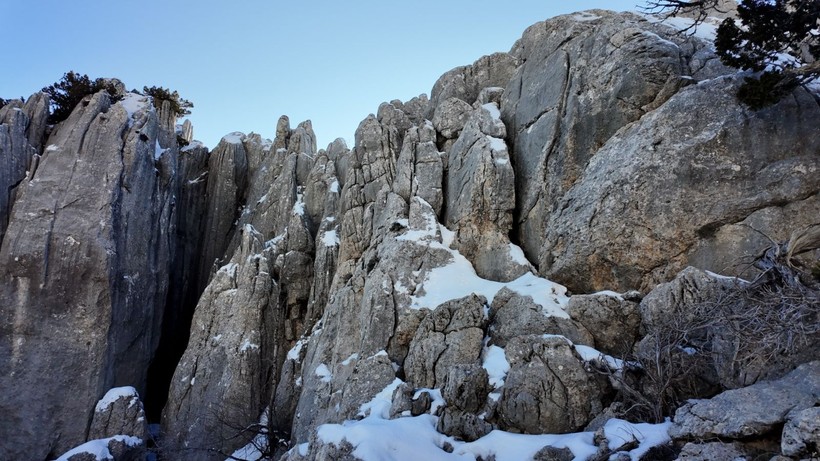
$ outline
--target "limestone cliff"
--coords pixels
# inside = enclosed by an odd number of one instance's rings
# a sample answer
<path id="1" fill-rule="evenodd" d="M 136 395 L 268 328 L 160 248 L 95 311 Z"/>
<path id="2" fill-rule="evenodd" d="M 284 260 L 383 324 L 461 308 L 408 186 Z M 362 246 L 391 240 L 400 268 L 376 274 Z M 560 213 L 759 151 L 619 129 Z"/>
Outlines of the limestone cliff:
<path id="1" fill-rule="evenodd" d="M 580 434 L 591 452 L 566 448 L 570 457 L 609 456 L 615 395 L 622 391 L 624 364 L 612 356 L 651 354 L 658 317 L 698 307 L 734 286 L 727 280 L 686 266 L 732 275 L 755 275 L 736 263 L 769 244 L 761 235 L 787 241 L 789 232 L 817 222 L 820 215 L 820 138 L 820 95 L 801 87 L 774 107 L 751 112 L 732 96 L 743 75 L 719 64 L 708 42 L 639 15 L 595 10 L 553 18 L 529 27 L 508 53 L 495 53 L 442 75 L 428 96 L 384 103 L 360 123 L 351 148 L 340 139 L 320 150 L 310 121 L 292 127 L 287 116 L 279 118 L 272 141 L 255 134 L 230 133 L 211 151 L 196 143 L 179 149 L 170 115 L 141 101 L 111 102 L 104 92 L 88 98 L 45 139 L 46 100 L 42 94 L 0 112 L 0 187 L 0 289 L 0 458 L 50 459 L 91 439 L 118 435 L 91 431 L 95 402 L 116 386 L 134 386 L 146 399 L 147 415 L 161 427 L 155 443 L 169 459 L 222 460 L 241 447 L 268 448 L 266 456 L 288 459 L 359 459 L 356 449 L 367 442 L 335 436 L 382 419 L 419 425 L 439 434 L 435 455 L 491 456 L 482 447 L 490 433 Z M 698 372 L 690 397 L 705 397 L 737 385 L 736 372 L 719 368 Z M 789 449 L 802 454 L 813 403 L 801 400 L 799 410 L 772 423 L 790 427 Z M 689 421 L 705 405 L 693 404 L 680 410 L 685 437 L 724 433 Z M 730 351 L 731 334 L 712 329 L 708 341 L 713 353 Z M 814 385 L 820 379 L 814 366 L 802 366 L 796 376 Z M 528 458 L 560 460 L 543 443 Z M 142 424 L 124 422 L 131 435 L 145 438 Z M 689 338 L 682 351 L 704 346 L 704 338 Z M 190 123 L 180 135 L 191 142 Z"/>

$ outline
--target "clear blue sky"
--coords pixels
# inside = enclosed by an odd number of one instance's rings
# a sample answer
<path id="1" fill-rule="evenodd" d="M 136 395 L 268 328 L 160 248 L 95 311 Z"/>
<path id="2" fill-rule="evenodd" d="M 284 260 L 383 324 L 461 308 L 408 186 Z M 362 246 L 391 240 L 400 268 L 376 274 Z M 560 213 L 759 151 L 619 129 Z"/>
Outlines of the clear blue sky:
<path id="1" fill-rule="evenodd" d="M 417 0 L 409 3 L 392 0 L 284 2 L 276 0 L 0 0 L 0 27 L 3 37 L 3 68 L 0 72 L 0 98 L 26 97 L 72 70 L 94 77 L 119 77 L 129 89 L 155 85 L 173 88 L 195 105 L 191 116 L 195 137 L 213 148 L 222 136 L 232 131 L 255 132 L 273 138 L 278 117 L 287 114 L 293 127 L 301 120 L 311 119 L 321 148 L 339 136 L 351 142 L 358 123 L 386 100 L 406 100 L 428 91 L 443 72 L 496 51 L 507 51 L 528 25 L 556 15 L 593 8 L 634 10 L 638 0 L 584 0 L 559 2 L 554 0 L 488 1 Z"/>

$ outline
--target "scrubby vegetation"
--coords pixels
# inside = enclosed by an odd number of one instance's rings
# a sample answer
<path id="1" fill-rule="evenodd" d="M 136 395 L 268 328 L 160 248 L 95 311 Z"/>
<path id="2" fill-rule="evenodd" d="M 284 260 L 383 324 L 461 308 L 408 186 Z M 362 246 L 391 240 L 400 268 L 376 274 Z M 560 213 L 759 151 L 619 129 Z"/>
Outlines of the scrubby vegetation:
<path id="1" fill-rule="evenodd" d="M 180 97 L 179 93 L 162 87 L 153 86 L 149 87 L 145 86 L 142 93 L 152 97 L 154 107 L 159 110 L 161 108 L 164 101 L 170 102 L 171 110 L 179 117 L 190 115 L 193 104 L 189 101 Z"/>
<path id="2" fill-rule="evenodd" d="M 776 103 L 797 86 L 820 77 L 820 2 L 801 0 L 741 0 L 737 7 L 737 20 L 728 17 L 719 26 L 715 43 L 716 52 L 724 64 L 752 72 L 756 74 L 746 78 L 737 95 L 739 100 L 751 108 L 757 110 Z M 648 0 L 645 11 L 675 15 L 685 13 L 695 17 L 695 26 L 705 20 L 711 10 L 718 9 L 721 0 Z"/>
<path id="3" fill-rule="evenodd" d="M 55 124 L 67 119 L 75 107 L 87 96 L 98 92 L 104 90 L 115 100 L 121 99 L 114 84 L 108 80 L 100 78 L 93 80 L 86 74 L 81 74 L 70 71 L 63 75 L 61 80 L 49 86 L 43 88 L 42 91 L 49 95 L 51 102 L 51 113 L 48 120 L 50 124 Z"/>
<path id="4" fill-rule="evenodd" d="M 624 358 L 625 369 L 617 373 L 608 372 L 619 393 L 622 416 L 634 420 L 661 422 L 688 399 L 710 397 L 726 389 L 746 386 L 761 379 L 775 377 L 816 356 L 820 342 L 820 279 L 814 272 L 816 257 L 801 262 L 798 255 L 820 250 L 820 224 L 794 234 L 788 242 L 774 243 L 754 259 L 753 265 L 763 272 L 752 282 L 737 280 L 724 283 L 713 299 L 692 304 L 680 310 L 667 312 L 656 324 L 647 326 L 646 335 L 632 354 Z"/>
<path id="5" fill-rule="evenodd" d="M 124 90 L 121 85 L 117 88 L 118 80 L 98 78 L 93 80 L 87 75 L 69 71 L 63 75 L 61 80 L 42 89 L 51 98 L 51 112 L 48 123 L 55 124 L 67 119 L 76 106 L 87 96 L 94 94 L 100 91 L 106 91 L 114 102 L 122 99 Z M 153 86 L 149 87 L 145 86 L 142 94 L 152 97 L 154 107 L 160 109 L 164 101 L 168 101 L 173 112 L 179 117 L 189 115 L 193 104 L 189 101 L 180 97 L 179 93 L 162 87 Z M 0 107 L 8 101 L 1 100 Z"/>

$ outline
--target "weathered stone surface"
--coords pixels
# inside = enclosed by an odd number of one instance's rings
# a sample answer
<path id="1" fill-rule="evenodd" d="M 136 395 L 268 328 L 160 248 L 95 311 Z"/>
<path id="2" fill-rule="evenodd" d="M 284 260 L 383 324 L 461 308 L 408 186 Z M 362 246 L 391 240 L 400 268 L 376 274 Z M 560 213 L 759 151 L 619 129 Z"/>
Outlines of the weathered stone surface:
<path id="1" fill-rule="evenodd" d="M 255 422 L 266 406 L 273 390 L 268 379 L 270 373 L 280 374 L 277 364 L 282 362 L 283 312 L 279 305 L 279 287 L 271 277 L 270 250 L 264 250 L 260 235 L 249 226 L 244 227 L 240 246 L 228 264 L 219 269 L 203 294 L 195 312 L 188 346 L 174 374 L 162 421 L 167 447 L 176 459 L 220 459 L 211 449 L 229 453 L 245 444 L 234 437 L 236 427 L 244 427 Z"/>
<path id="2" fill-rule="evenodd" d="M 820 362 L 815 361 L 802 365 L 781 379 L 767 382 L 759 382 L 749 387 L 727 391 L 709 400 L 693 400 L 677 410 L 669 434 L 676 439 L 682 439 L 722 437 L 738 439 L 763 435 L 785 422 L 789 412 L 797 412 L 817 405 L 820 392 Z"/>
<path id="3" fill-rule="evenodd" d="M 473 112 L 472 106 L 463 100 L 455 97 L 452 97 L 445 100 L 435 108 L 435 112 L 433 116 L 432 123 L 437 133 L 446 139 L 456 139 L 463 129 L 468 119 Z"/>
<path id="4" fill-rule="evenodd" d="M 89 441 L 62 454 L 58 459 L 69 461 L 132 461 L 145 459 L 147 452 L 146 446 L 144 440 L 132 436 L 119 435 L 108 438 L 89 440 Z"/>
<path id="5" fill-rule="evenodd" d="M 436 429 L 439 432 L 468 442 L 476 440 L 488 434 L 493 430 L 493 425 L 478 416 L 474 413 L 448 407 L 444 411 L 438 421 Z"/>
<path id="6" fill-rule="evenodd" d="M 518 58 L 506 53 L 495 53 L 480 58 L 471 65 L 457 67 L 445 73 L 436 81 L 431 92 L 430 102 L 427 112 L 427 118 L 432 119 L 437 108 L 446 100 L 450 98 L 457 98 L 471 105 L 476 101 L 481 90 L 488 87 L 503 87 L 508 84 L 520 62 Z"/>
<path id="7" fill-rule="evenodd" d="M 536 304 L 531 297 L 521 295 L 507 288 L 503 288 L 495 296 L 489 312 L 490 322 L 492 326 L 490 343 L 504 348 L 509 341 L 517 336 L 530 335 L 552 334 L 565 336 L 575 343 L 582 344 L 591 344 L 595 341 L 588 331 L 567 316 L 563 317 L 545 315 L 540 305 Z"/>
<path id="8" fill-rule="evenodd" d="M 393 183 L 393 191 L 409 202 L 413 196 L 422 197 L 433 209 L 437 216 L 441 211 L 444 200 L 443 195 L 443 187 L 444 165 L 446 161 L 446 155 L 439 152 L 435 142 L 436 138 L 435 130 L 428 122 L 417 127 L 413 127 L 406 133 L 402 147 L 396 166 L 396 177 Z"/>
<path id="9" fill-rule="evenodd" d="M 458 365 L 478 365 L 483 336 L 483 307 L 486 301 L 483 297 L 471 295 L 464 298 L 447 302 L 438 307 L 423 319 L 410 345 L 404 368 L 408 383 L 425 388 L 446 388 L 450 372 Z M 451 387 L 454 395 L 458 387 Z"/>
<path id="10" fill-rule="evenodd" d="M 574 295 L 570 297 L 566 310 L 570 317 L 594 337 L 594 343 L 590 345 L 607 354 L 622 357 L 629 353 L 637 339 L 641 322 L 641 317 L 638 303 L 626 300 L 618 294 L 593 294 L 591 295 Z"/>
<path id="11" fill-rule="evenodd" d="M 559 448 L 550 446 L 546 446 L 537 452 L 533 457 L 533 461 L 572 461 L 574 458 L 572 451 L 565 447 L 563 448 Z"/>
<path id="12" fill-rule="evenodd" d="M 242 141 L 244 135 L 240 133 L 232 133 L 222 138 L 209 157 L 207 196 L 204 227 L 202 234 L 203 245 L 200 261 L 199 291 L 203 290 L 216 268 L 223 266 L 221 262 L 230 243 L 235 229 L 234 224 L 240 214 L 240 210 L 248 179 L 248 161 Z"/>
<path id="13" fill-rule="evenodd" d="M 109 390 L 103 398 L 96 404 L 87 439 L 100 439 L 112 437 L 116 435 L 125 435 L 137 437 L 145 441 L 148 441 L 148 427 L 142 402 L 136 390 L 132 387 L 122 387 Z"/>
<path id="14" fill-rule="evenodd" d="M 447 378 L 442 393 L 445 400 L 448 404 L 454 407 L 470 413 L 478 413 L 480 409 L 485 403 L 490 390 L 487 371 L 476 363 L 466 365 L 460 364 L 450 367 L 447 373 Z"/>
<path id="15" fill-rule="evenodd" d="M 817 456 L 820 449 L 820 407 L 813 407 L 792 413 L 786 423 L 783 430 L 781 442 L 781 450 L 784 455 L 794 457 L 800 457 Z"/>
<path id="16" fill-rule="evenodd" d="M 733 234 L 720 231 L 724 226 L 744 221 L 760 209 L 782 209 L 817 196 L 820 186 L 813 178 L 820 169 L 820 139 L 803 135 L 820 121 L 820 107 L 814 98 L 801 88 L 775 106 L 753 113 L 736 102 L 734 94 L 741 79 L 727 76 L 685 88 L 661 106 L 609 140 L 590 161 L 579 180 L 553 207 L 539 261 L 542 274 L 577 291 L 641 288 L 646 289 L 666 280 L 694 260 L 702 268 L 731 275 L 736 272 L 724 263 L 730 259 L 737 261 L 743 254 L 722 252 L 729 248 L 750 251 L 742 240 L 757 230 L 733 228 Z M 815 205 L 790 209 L 795 218 L 788 227 L 771 221 L 761 230 L 776 240 L 787 240 L 792 228 L 806 227 L 814 218 L 808 216 Z M 691 110 L 698 111 L 684 121 L 676 115 Z"/>
<path id="17" fill-rule="evenodd" d="M 512 228 L 512 216 L 515 205 L 515 177 L 505 142 L 506 129 L 499 117 L 500 113 L 494 103 L 489 103 L 472 112 L 468 122 L 449 153 L 446 183 L 447 194 L 443 223 L 456 233 L 456 248 L 472 262 L 477 274 L 483 278 L 499 281 L 510 281 L 532 270 L 531 266 L 519 249 L 511 244 L 508 236 Z"/>
<path id="18" fill-rule="evenodd" d="M 527 256 L 544 264 L 538 257 L 550 215 L 559 209 L 557 204 L 567 190 L 580 178 L 588 161 L 617 130 L 657 107 L 683 85 L 682 75 L 690 75 L 685 56 L 678 45 L 654 32 L 647 21 L 635 15 L 592 10 L 586 16 L 574 15 L 561 16 L 530 26 L 510 53 L 525 62 L 507 84 L 502 101 L 502 115 L 515 142 L 511 155 L 516 168 L 516 193 L 518 209 L 518 235 Z M 667 30 L 666 37 L 674 34 Z"/>
<path id="19" fill-rule="evenodd" d="M 577 356 L 571 343 L 562 337 L 531 335 L 516 337 L 507 344 L 505 352 L 511 367 L 507 375 L 497 409 L 497 424 L 501 429 L 533 434 L 574 432 L 585 426 L 603 407 L 601 401 L 604 385 L 600 378 L 585 370 L 582 360 Z"/>
<path id="20" fill-rule="evenodd" d="M 51 135 L 39 165 L 20 186 L 0 253 L 0 404 L 6 423 L 0 426 L 0 458 L 15 459 L 52 457 L 84 441 L 91 411 L 104 391 L 120 384 L 144 389 L 146 372 L 159 338 L 160 324 L 167 295 L 171 237 L 174 231 L 172 198 L 176 185 L 176 143 L 163 149 L 161 140 L 164 136 L 155 112 L 144 107 L 130 116 L 120 103 L 112 105 L 106 93 L 88 97 Z"/>
<path id="21" fill-rule="evenodd" d="M 675 461 L 703 461 L 726 460 L 745 460 L 749 459 L 749 452 L 743 448 L 741 444 L 735 443 L 714 442 L 698 443 L 689 442 L 685 445 Z"/>

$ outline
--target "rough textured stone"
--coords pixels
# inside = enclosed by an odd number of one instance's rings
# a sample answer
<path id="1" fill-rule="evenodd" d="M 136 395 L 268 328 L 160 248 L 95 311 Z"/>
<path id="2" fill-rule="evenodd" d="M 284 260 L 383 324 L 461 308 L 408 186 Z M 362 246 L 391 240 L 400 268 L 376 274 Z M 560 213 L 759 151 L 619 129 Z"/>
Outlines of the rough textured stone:
<path id="1" fill-rule="evenodd" d="M 505 352 L 511 367 L 507 375 L 497 409 L 497 424 L 501 429 L 518 431 L 530 434 L 573 432 L 582 429 L 603 407 L 601 400 L 605 386 L 600 378 L 585 370 L 582 360 L 577 356 L 571 343 L 562 337 L 530 335 L 516 337 L 508 343 Z"/>
<path id="2" fill-rule="evenodd" d="M 445 101 L 450 98 L 458 98 L 470 105 L 476 101 L 481 90 L 488 87 L 503 87 L 507 85 L 514 73 L 520 62 L 518 58 L 506 53 L 495 53 L 491 55 L 484 56 L 470 65 L 457 67 L 447 72 L 438 79 L 433 87 L 427 112 L 427 118 L 432 119 L 437 108 Z"/>
<path id="3" fill-rule="evenodd" d="M 761 231 L 776 240 L 787 240 L 792 229 L 805 227 L 815 219 L 810 217 L 820 186 L 813 178 L 820 169 L 820 139 L 803 135 L 820 121 L 820 104 L 801 88 L 775 106 L 752 113 L 734 99 L 740 78 L 724 77 L 684 88 L 667 102 L 609 140 L 591 159 L 579 180 L 557 202 L 550 215 L 539 261 L 540 273 L 576 291 L 647 288 L 664 281 L 694 261 L 702 268 L 731 275 L 737 272 L 725 263 L 759 251 L 746 245 L 745 236 Z M 790 208 L 793 219 L 786 227 L 780 222 L 766 222 L 762 229 L 733 227 L 733 233 L 721 232 L 724 226 L 742 222 L 757 211 L 772 208 L 775 216 Z M 684 121 L 676 115 L 693 109 L 698 111 Z"/>
<path id="4" fill-rule="evenodd" d="M 242 140 L 244 136 L 240 133 L 233 133 L 224 137 L 209 156 L 207 197 L 204 228 L 202 234 L 203 245 L 200 261 L 199 291 L 203 290 L 216 268 L 220 267 L 235 229 L 234 224 L 238 217 L 248 178 L 248 162 Z"/>
<path id="5" fill-rule="evenodd" d="M 282 326 L 284 322 L 279 304 L 279 287 L 271 277 L 269 250 L 265 251 L 260 236 L 249 225 L 242 230 L 242 243 L 228 264 L 219 269 L 203 294 L 195 312 L 188 346 L 174 374 L 169 393 L 169 402 L 163 412 L 163 428 L 166 434 L 165 442 L 176 459 L 220 459 L 215 453 L 202 450 L 219 450 L 229 454 L 243 444 L 233 436 L 237 427 L 244 427 L 255 422 L 264 409 L 272 392 L 268 378 L 269 374 L 281 372 L 276 366 L 282 359 L 276 356 L 283 353 L 279 345 L 283 341 Z"/>
<path id="6" fill-rule="evenodd" d="M 576 15 L 561 16 L 530 26 L 510 53 L 524 62 L 506 86 L 502 102 L 502 114 L 515 145 L 511 155 L 516 168 L 516 184 L 518 235 L 523 248 L 531 260 L 544 264 L 543 258 L 538 257 L 550 215 L 559 209 L 558 202 L 569 188 L 580 178 L 588 161 L 604 143 L 622 127 L 640 118 L 670 97 L 684 82 L 681 76 L 690 74 L 684 54 L 679 46 L 667 38 L 675 34 L 668 31 L 661 38 L 647 21 L 635 15 L 592 10 L 586 16 Z"/>
<path id="7" fill-rule="evenodd" d="M 446 161 L 445 155 L 439 151 L 435 144 L 436 134 L 433 128 L 428 122 L 420 126 L 412 128 L 406 133 L 401 151 L 396 166 L 397 170 L 396 177 L 393 183 L 393 191 L 409 202 L 414 195 L 428 202 L 437 215 L 441 212 L 443 201 L 443 187 L 444 165 Z"/>
<path id="8" fill-rule="evenodd" d="M 467 124 L 450 151 L 449 156 L 446 182 L 447 194 L 444 215 L 444 224 L 456 233 L 456 248 L 471 261 L 478 275 L 486 279 L 509 282 L 533 269 L 519 249 L 510 243 L 508 236 L 512 228 L 512 213 L 515 206 L 515 177 L 505 142 L 506 131 L 495 103 L 490 103 L 472 112 Z"/>
<path id="9" fill-rule="evenodd" d="M 817 406 L 792 413 L 784 426 L 781 442 L 781 450 L 784 455 L 794 457 L 805 457 L 818 456 L 820 453 L 820 407 L 815 407 Z"/>
<path id="10" fill-rule="evenodd" d="M 465 365 L 461 364 L 450 367 L 447 374 L 446 383 L 442 391 L 442 395 L 448 404 L 469 413 L 478 413 L 480 409 L 485 403 L 490 390 L 487 371 L 476 363 Z"/>
<path id="11" fill-rule="evenodd" d="M 589 344 L 601 351 L 610 355 L 622 357 L 629 353 L 637 339 L 641 322 L 641 317 L 638 304 L 632 301 L 625 300 L 622 296 L 614 294 L 593 294 L 591 295 L 575 295 L 570 297 L 566 310 L 570 317 L 584 327 L 594 338 L 594 344 Z"/>
<path id="12" fill-rule="evenodd" d="M 490 322 L 492 326 L 490 343 L 504 348 L 509 341 L 517 336 L 539 334 L 552 334 L 565 336 L 575 343 L 582 344 L 593 344 L 593 337 L 581 326 L 568 317 L 547 316 L 542 311 L 541 306 L 535 303 L 531 297 L 521 295 L 507 288 L 503 288 L 495 296 L 489 312 Z"/>
<path id="13" fill-rule="evenodd" d="M 118 435 L 125 435 L 137 437 L 145 441 L 148 441 L 148 427 L 142 402 L 136 390 L 130 387 L 112 389 L 98 403 L 95 408 L 87 439 L 100 439 L 112 437 Z"/>
<path id="14" fill-rule="evenodd" d="M 476 440 L 488 434 L 493 430 L 493 425 L 478 416 L 474 413 L 462 411 L 457 409 L 452 409 L 448 407 L 444 411 L 442 415 L 439 419 L 436 428 L 438 432 L 449 435 L 468 442 Z"/>
<path id="15" fill-rule="evenodd" d="M 690 442 L 685 445 L 675 461 L 703 461 L 726 460 L 746 460 L 750 459 L 748 451 L 743 448 L 740 444 L 736 443 L 713 442 L 701 443 L 694 443 Z"/>
<path id="16" fill-rule="evenodd" d="M 437 133 L 445 139 L 456 139 L 463 129 L 473 111 L 472 106 L 463 100 L 455 97 L 452 97 L 445 100 L 440 104 L 436 108 L 433 116 L 432 123 Z"/>
<path id="17" fill-rule="evenodd" d="M 483 336 L 483 308 L 485 301 L 482 297 L 471 295 L 461 299 L 447 302 L 438 307 L 423 319 L 411 343 L 404 367 L 407 381 L 417 387 L 432 388 L 446 388 L 450 371 L 456 366 L 478 364 Z"/>
<path id="18" fill-rule="evenodd" d="M 48 97 L 42 93 L 36 93 L 24 104 L 16 100 L 0 109 L 0 192 L 0 239 L 2 243 L 8 222 L 11 208 L 16 196 L 16 190 L 19 185 L 36 165 L 35 157 L 39 154 L 46 125 L 49 101 Z"/>
<path id="19" fill-rule="evenodd" d="M 820 393 L 820 362 L 815 361 L 802 365 L 781 379 L 775 381 L 761 382 L 745 388 L 727 391 L 709 400 L 693 400 L 677 410 L 669 433 L 674 439 L 723 437 L 736 439 L 763 435 L 784 423 L 790 410 L 795 412 L 818 405 Z"/>
<path id="20" fill-rule="evenodd" d="M 112 105 L 106 93 L 89 96 L 50 136 L 47 149 L 35 170 L 21 183 L 0 253 L 0 367 L 0 410 L 7 424 L 0 425 L 0 458 L 15 459 L 52 457 L 84 441 L 89 421 L 85 420 L 104 391 L 122 384 L 144 389 L 146 372 L 159 340 L 160 324 L 167 295 L 172 235 L 174 231 L 172 198 L 176 185 L 176 143 L 162 148 L 163 132 L 156 114 L 144 107 L 130 116 L 120 103 Z"/>
<path id="21" fill-rule="evenodd" d="M 550 446 L 546 446 L 537 452 L 533 457 L 533 461 L 572 461 L 574 458 L 572 451 L 565 447 L 563 448 L 559 448 Z"/>

